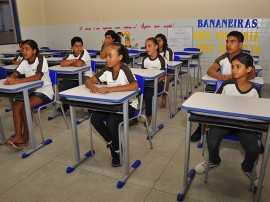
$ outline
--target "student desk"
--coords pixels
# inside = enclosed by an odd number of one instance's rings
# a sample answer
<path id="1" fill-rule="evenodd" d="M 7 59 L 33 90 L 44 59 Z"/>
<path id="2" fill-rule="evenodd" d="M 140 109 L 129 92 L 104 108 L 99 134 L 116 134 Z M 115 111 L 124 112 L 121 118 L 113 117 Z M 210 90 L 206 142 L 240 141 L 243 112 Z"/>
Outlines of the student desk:
<path id="1" fill-rule="evenodd" d="M 161 124 L 157 127 L 156 121 L 157 113 L 157 103 L 158 85 L 158 78 L 163 75 L 164 75 L 164 70 L 149 69 L 145 69 L 131 68 L 132 73 L 135 74 L 142 76 L 146 80 L 154 80 L 154 88 L 153 103 L 152 110 L 153 108 L 152 119 L 152 126 L 153 130 L 151 136 L 152 137 L 160 130 L 165 126 L 162 124 Z"/>
<path id="2" fill-rule="evenodd" d="M 41 52 L 40 54 L 47 58 L 47 57 L 51 57 L 55 55 L 59 55 L 61 53 L 59 52 Z"/>
<path id="3" fill-rule="evenodd" d="M 26 111 L 27 121 L 28 126 L 29 130 L 29 134 L 31 146 L 31 150 L 27 152 L 22 154 L 22 158 L 26 158 L 36 151 L 43 147 L 52 142 L 51 138 L 46 140 L 45 141 L 38 145 L 36 145 L 33 128 L 31 112 L 29 101 L 29 95 L 28 90 L 36 88 L 41 86 L 44 83 L 41 80 L 11 85 L 4 85 L 3 82 L 7 79 L 3 79 L 1 80 L 0 81 L 0 96 L 3 97 L 14 97 L 16 93 L 17 94 L 19 93 L 23 93 L 23 97 Z M 5 139 L 3 131 L 2 131 L 0 136 L 1 140 L 1 141 L 5 141 Z"/>
<path id="4" fill-rule="evenodd" d="M 59 74 L 78 74 L 79 84 L 80 85 L 84 84 L 83 83 L 82 78 L 82 72 L 87 71 L 89 70 L 91 66 L 90 65 L 79 67 L 70 66 L 62 67 L 60 65 L 57 65 L 49 67 L 49 70 L 53 70 L 57 72 Z"/>
<path id="5" fill-rule="evenodd" d="M 262 69 L 261 65 L 257 64 L 256 66 L 255 64 L 255 72 L 256 72 L 258 76 L 262 77 Z"/>
<path id="6" fill-rule="evenodd" d="M 209 84 L 216 85 L 216 84 L 218 80 L 215 78 L 211 77 L 206 74 L 206 75 L 201 78 L 202 82 L 203 80 L 204 86 L 204 90 L 206 86 L 206 84 Z M 255 77 L 254 79 L 250 79 L 250 82 L 252 82 L 259 85 L 260 87 L 261 88 L 262 88 L 264 84 L 264 81 L 263 77 Z"/>
<path id="7" fill-rule="evenodd" d="M 260 201 L 260 197 L 266 169 L 270 148 L 270 111 L 265 109 L 270 109 L 270 99 L 259 98 L 254 98 L 238 96 L 229 96 L 218 94 L 213 94 L 198 92 L 191 96 L 188 100 L 183 103 L 182 108 L 187 110 L 187 121 L 185 149 L 184 176 L 182 191 L 178 195 L 177 200 L 180 201 L 184 200 L 185 195 L 188 189 L 190 183 L 195 173 L 195 169 L 191 169 L 188 174 L 189 166 L 190 150 L 191 120 L 192 114 L 197 114 L 206 115 L 215 119 L 218 118 L 225 118 L 235 124 L 239 121 L 247 121 L 247 120 L 251 123 L 255 123 L 256 125 L 262 122 L 268 127 L 268 132 L 265 145 L 265 149 L 263 157 L 259 181 L 256 194 L 255 195 L 255 200 L 256 202 Z M 227 123 L 223 123 L 223 125 L 232 126 Z"/>
<path id="8" fill-rule="evenodd" d="M 64 91 L 60 92 L 60 96 L 64 97 L 69 100 L 68 104 L 70 105 L 70 110 L 72 127 L 73 141 L 75 157 L 76 163 L 72 166 L 68 167 L 66 171 L 68 173 L 72 172 L 74 169 L 88 157 L 93 155 L 93 148 L 85 154 L 83 158 L 80 157 L 80 152 L 78 138 L 78 134 L 76 122 L 75 106 L 87 108 L 91 108 L 91 104 L 95 103 L 107 105 L 122 104 L 123 106 L 123 112 L 124 134 L 124 154 L 125 158 L 124 162 L 125 170 L 125 174 L 121 181 L 118 182 L 117 187 L 122 188 L 129 177 L 135 169 L 139 166 L 141 162 L 137 159 L 133 165 L 131 170 L 130 168 L 129 153 L 129 127 L 128 122 L 129 118 L 128 113 L 128 103 L 129 99 L 138 94 L 139 90 L 135 91 L 131 91 L 115 92 L 103 94 L 90 93 L 90 90 L 84 85 L 83 85 Z M 92 107 L 94 109 L 93 104 Z"/>
<path id="9" fill-rule="evenodd" d="M 5 57 L 13 57 L 13 58 L 18 55 L 19 55 L 19 52 L 13 51 L 8 51 L 6 52 L 0 52 L 0 55 L 3 55 Z"/>
<path id="10" fill-rule="evenodd" d="M 0 58 L 1 61 L 6 62 L 12 62 L 14 58 L 15 57 L 3 57 L 5 58 Z"/>
<path id="11" fill-rule="evenodd" d="M 48 57 L 46 58 L 48 65 L 56 65 L 60 64 L 60 63 L 63 58 L 61 57 Z"/>
<path id="12" fill-rule="evenodd" d="M 98 64 L 106 64 L 106 59 L 101 59 L 100 56 L 95 57 L 97 58 L 92 58 L 90 59 L 94 61 Z M 129 58 L 132 59 L 132 67 L 134 67 L 135 63 L 135 58 L 140 56 L 138 55 L 140 54 L 130 53 L 129 54 Z"/>

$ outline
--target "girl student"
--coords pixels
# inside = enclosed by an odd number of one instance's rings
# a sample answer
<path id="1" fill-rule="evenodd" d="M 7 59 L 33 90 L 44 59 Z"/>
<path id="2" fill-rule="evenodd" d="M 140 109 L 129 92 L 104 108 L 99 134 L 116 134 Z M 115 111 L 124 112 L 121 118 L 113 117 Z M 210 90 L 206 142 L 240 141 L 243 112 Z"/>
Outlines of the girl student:
<path id="1" fill-rule="evenodd" d="M 142 68 L 149 69 L 156 69 L 165 70 L 165 59 L 160 55 L 158 51 L 159 49 L 159 45 L 157 39 L 153 37 L 149 37 L 145 42 L 145 46 L 147 54 L 148 55 L 144 57 L 142 61 Z M 145 103 L 145 111 L 147 120 L 147 124 L 151 125 L 152 115 L 152 100 L 154 93 L 154 86 L 153 81 L 149 82 L 146 82 L 145 85 L 144 99 Z M 159 83 L 159 89 L 163 88 L 162 87 L 162 84 L 165 78 L 164 76 L 161 76 L 158 81 Z"/>
<path id="2" fill-rule="evenodd" d="M 119 91 L 130 91 L 138 89 L 138 84 L 135 78 L 130 69 L 123 61 L 124 53 L 126 48 L 120 43 L 111 43 L 106 49 L 106 58 L 107 66 L 105 66 L 93 76 L 87 80 L 86 79 L 85 85 L 89 88 L 91 93 L 107 93 Z M 107 147 L 109 147 L 111 152 L 112 160 L 112 166 L 116 167 L 120 165 L 118 126 L 123 119 L 121 114 L 106 112 L 96 111 L 92 114 L 91 123 L 104 139 L 107 143 Z M 130 100 L 129 111 L 129 116 L 133 115 L 137 108 L 138 102 L 137 98 L 133 98 Z M 108 86 L 99 87 L 94 84 L 97 82 L 106 82 Z M 102 121 L 106 118 L 106 124 Z"/>
<path id="3" fill-rule="evenodd" d="M 159 54 L 166 60 L 173 61 L 173 59 L 174 55 L 172 50 L 168 47 L 167 39 L 166 36 L 160 33 L 161 34 L 158 34 L 154 37 L 157 39 L 159 46 Z M 165 92 L 162 96 L 162 101 L 160 107 L 161 109 L 166 108 L 167 96 L 167 95 Z M 168 75 L 167 78 L 166 87 L 165 89 L 168 93 L 169 89 L 169 85 L 170 81 L 173 77 L 173 75 Z"/>
<path id="4" fill-rule="evenodd" d="M 105 59 L 106 57 L 106 50 L 109 45 L 113 43 L 121 43 L 121 39 L 119 35 L 120 34 L 114 33 L 116 32 L 112 30 L 108 30 L 105 34 L 105 40 L 103 42 L 100 53 L 100 58 Z M 127 64 L 130 64 L 129 53 L 128 55 L 128 51 L 125 47 L 123 55 L 123 62 Z"/>
<path id="5" fill-rule="evenodd" d="M 43 103 L 47 102 L 53 99 L 54 93 L 52 88 L 52 84 L 49 76 L 48 65 L 47 61 L 44 56 L 40 55 L 37 43 L 33 40 L 29 39 L 22 42 L 21 49 L 23 59 L 19 65 L 12 74 L 8 77 L 4 83 L 5 85 L 9 85 L 27 82 L 39 80 L 43 81 L 42 87 L 36 89 L 34 92 L 30 93 L 30 97 L 29 100 L 31 109 L 36 106 Z M 14 102 L 12 106 L 14 124 L 15 132 L 15 136 L 8 141 L 4 142 L 4 145 L 8 146 L 16 150 L 21 150 L 23 145 L 27 145 L 29 142 L 29 133 L 24 103 L 23 99 L 17 98 Z M 25 74 L 25 78 L 17 79 L 21 74 Z"/>

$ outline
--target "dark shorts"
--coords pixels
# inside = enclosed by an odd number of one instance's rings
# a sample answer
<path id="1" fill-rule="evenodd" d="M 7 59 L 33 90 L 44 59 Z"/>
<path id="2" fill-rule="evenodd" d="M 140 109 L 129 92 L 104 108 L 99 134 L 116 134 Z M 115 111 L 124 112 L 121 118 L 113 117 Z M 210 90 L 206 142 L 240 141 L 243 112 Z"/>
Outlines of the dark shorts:
<path id="1" fill-rule="evenodd" d="M 42 103 L 46 103 L 52 100 L 46 95 L 42 93 L 38 92 L 32 92 L 30 93 L 29 91 L 29 97 L 34 96 L 35 96 L 41 99 L 42 101 Z M 16 99 L 23 101 L 23 94 L 21 94 L 21 95 L 15 98 Z"/>

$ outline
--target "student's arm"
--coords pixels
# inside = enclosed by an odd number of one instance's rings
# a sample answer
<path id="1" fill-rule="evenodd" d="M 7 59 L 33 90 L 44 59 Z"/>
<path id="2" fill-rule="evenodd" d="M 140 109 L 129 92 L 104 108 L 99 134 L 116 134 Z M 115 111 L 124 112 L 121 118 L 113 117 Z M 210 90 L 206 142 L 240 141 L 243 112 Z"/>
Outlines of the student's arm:
<path id="1" fill-rule="evenodd" d="M 248 77 L 249 80 L 255 78 L 256 77 L 255 66 L 253 66 L 251 72 L 249 72 Z"/>
<path id="2" fill-rule="evenodd" d="M 106 55 L 106 49 L 108 45 L 109 44 L 105 44 L 105 40 L 104 42 L 101 49 L 100 53 L 100 57 L 101 59 L 105 59 Z"/>
<path id="3" fill-rule="evenodd" d="M 97 87 L 93 84 L 98 82 L 98 79 L 94 76 L 92 76 L 92 77 L 85 81 L 85 86 L 90 89 L 90 92 L 95 93 L 97 93 L 98 89 L 98 87 Z"/>
<path id="4" fill-rule="evenodd" d="M 131 83 L 130 84 L 118 86 L 108 87 L 106 86 L 98 88 L 98 89 L 97 93 L 101 93 L 102 94 L 110 92 L 114 92 L 129 91 L 133 91 L 138 89 L 138 85 L 137 81 L 135 81 Z"/>
<path id="5" fill-rule="evenodd" d="M 81 60 L 76 59 L 68 60 L 63 59 L 63 60 L 60 61 L 60 65 L 61 67 L 70 66 L 80 67 L 84 65 L 84 62 Z"/>
<path id="6" fill-rule="evenodd" d="M 10 85 L 15 84 L 28 82 L 33 81 L 41 80 L 41 79 L 43 75 L 43 73 L 42 72 L 38 72 L 34 75 L 32 76 L 19 79 L 15 79 L 19 76 L 19 73 L 18 72 L 14 72 L 4 83 L 6 85 Z"/>
<path id="7" fill-rule="evenodd" d="M 19 65 L 21 61 L 22 60 L 15 61 L 17 60 L 12 60 L 12 64 L 15 65 Z"/>
<path id="8" fill-rule="evenodd" d="M 226 80 L 232 78 L 232 76 L 230 75 L 222 75 L 218 73 L 219 68 L 220 68 L 219 64 L 215 63 L 213 63 L 210 67 L 207 72 L 208 75 L 219 80 Z"/>

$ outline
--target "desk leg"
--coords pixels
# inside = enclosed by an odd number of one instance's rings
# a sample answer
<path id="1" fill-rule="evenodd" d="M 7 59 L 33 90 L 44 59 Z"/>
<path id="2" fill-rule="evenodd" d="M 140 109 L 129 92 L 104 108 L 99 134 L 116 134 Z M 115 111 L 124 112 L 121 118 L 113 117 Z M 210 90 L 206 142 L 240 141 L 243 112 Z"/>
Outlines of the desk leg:
<path id="1" fill-rule="evenodd" d="M 22 154 L 22 157 L 23 159 L 29 157 L 31 154 L 45 146 L 51 143 L 52 143 L 52 141 L 51 139 L 43 140 L 44 141 L 40 143 L 42 144 L 36 145 L 34 133 L 32 121 L 31 111 L 30 107 L 29 96 L 28 89 L 25 89 L 23 92 L 24 102 L 26 113 L 28 128 L 29 132 L 29 136 L 31 145 L 31 150 Z"/>
<path id="2" fill-rule="evenodd" d="M 176 114 L 178 112 L 181 110 L 181 106 L 177 108 L 176 106 L 177 104 L 177 88 L 178 72 L 178 67 L 179 66 L 175 67 L 174 78 L 175 76 L 174 81 L 174 103 L 173 112 L 174 113 L 170 114 L 170 118 L 173 118 Z"/>
<path id="3" fill-rule="evenodd" d="M 185 154 L 184 168 L 183 185 L 181 190 L 178 194 L 177 199 L 177 201 L 183 201 L 185 197 L 186 192 L 188 191 L 189 185 L 190 185 L 195 174 L 195 170 L 193 169 L 191 169 L 188 173 L 189 167 L 190 149 L 190 142 L 191 126 L 191 122 L 189 121 L 190 113 L 188 113 L 187 116 L 187 127 L 186 131 Z"/>
<path id="4" fill-rule="evenodd" d="M 135 170 L 137 168 L 140 166 L 141 162 L 140 160 L 136 160 L 131 167 L 131 169 L 130 169 L 129 150 L 129 124 L 128 119 L 129 121 L 128 110 L 128 101 L 125 101 L 123 104 L 123 113 L 124 131 L 124 154 L 125 158 L 124 162 L 125 170 L 125 174 L 121 180 L 117 182 L 117 188 L 122 188 L 125 184 L 128 179 Z M 120 148 L 120 145 L 119 146 Z"/>
<path id="5" fill-rule="evenodd" d="M 4 142 L 5 141 L 5 137 L 2 123 L 1 118 L 0 116 L 0 143 Z"/>
<path id="6" fill-rule="evenodd" d="M 153 131 L 151 135 L 151 138 L 154 137 L 155 134 L 165 126 L 162 124 L 160 124 L 157 128 L 156 124 L 157 110 L 157 102 L 158 86 L 158 78 L 155 78 L 154 83 L 154 88 L 153 103 L 152 110 L 153 108 L 152 113 L 152 125 Z"/>
<path id="7" fill-rule="evenodd" d="M 260 174 L 259 179 L 258 185 L 254 200 L 255 202 L 259 202 L 260 200 L 261 193 L 264 180 L 267 164 L 268 159 L 269 155 L 270 147 L 270 124 L 268 127 L 268 131 L 267 138 L 266 140 L 264 153 L 262 162 Z"/>
<path id="8" fill-rule="evenodd" d="M 202 72 L 200 62 L 201 56 L 201 52 L 198 56 L 198 63 L 197 78 L 197 87 L 195 84 L 195 88 L 198 88 L 201 84 L 201 80 Z"/>
<path id="9" fill-rule="evenodd" d="M 70 166 L 67 167 L 66 172 L 66 173 L 70 173 L 74 171 L 76 167 L 82 163 L 85 160 L 89 157 L 91 157 L 94 155 L 94 151 L 92 147 L 87 153 L 86 152 L 82 158 L 80 156 L 80 151 L 78 137 L 77 123 L 76 118 L 75 107 L 70 105 L 70 114 L 71 118 L 72 132 L 73 143 L 74 149 L 75 159 L 76 163 L 74 165 Z"/>

